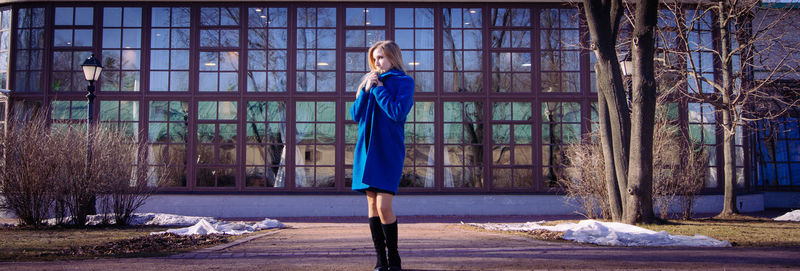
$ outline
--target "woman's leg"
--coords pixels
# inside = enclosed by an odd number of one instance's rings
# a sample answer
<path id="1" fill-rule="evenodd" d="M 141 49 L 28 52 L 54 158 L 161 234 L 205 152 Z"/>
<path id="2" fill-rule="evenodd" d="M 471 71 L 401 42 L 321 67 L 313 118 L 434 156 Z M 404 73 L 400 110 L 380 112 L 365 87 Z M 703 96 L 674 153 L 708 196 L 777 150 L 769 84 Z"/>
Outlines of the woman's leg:
<path id="1" fill-rule="evenodd" d="M 396 218 L 393 212 L 392 205 L 393 195 L 386 193 L 376 193 L 377 209 L 378 215 L 380 216 L 382 224 L 390 224 L 395 222 Z"/>
<path id="2" fill-rule="evenodd" d="M 375 270 L 386 270 L 388 263 L 386 255 L 386 248 L 385 235 L 383 232 L 381 220 L 378 213 L 376 193 L 371 191 L 367 191 L 368 212 L 369 224 L 372 238 L 377 257 L 375 266 Z"/>
<path id="3" fill-rule="evenodd" d="M 386 245 L 388 252 L 388 270 L 401 270 L 401 260 L 398 251 L 398 233 L 397 220 L 392 208 L 392 203 L 393 195 L 385 193 L 377 193 L 377 206 L 381 221 L 383 223 L 382 226 L 386 241 Z"/>

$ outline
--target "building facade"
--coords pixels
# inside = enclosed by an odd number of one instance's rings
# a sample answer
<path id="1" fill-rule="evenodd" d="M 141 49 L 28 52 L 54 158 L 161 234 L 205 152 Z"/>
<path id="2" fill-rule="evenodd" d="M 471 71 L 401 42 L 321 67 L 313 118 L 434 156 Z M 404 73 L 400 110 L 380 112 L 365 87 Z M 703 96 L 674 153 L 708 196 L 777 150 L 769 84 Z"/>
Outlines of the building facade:
<path id="1" fill-rule="evenodd" d="M 11 89 L 10 112 L 47 106 L 54 127 L 83 127 L 87 116 L 86 87 L 80 64 L 93 53 L 105 66 L 98 87 L 94 118 L 134 140 L 145 140 L 149 143 L 148 166 L 154 168 L 169 166 L 161 191 L 165 194 L 200 195 L 261 195 L 352 194 L 350 187 L 357 126 L 348 114 L 360 76 L 367 72 L 366 51 L 371 43 L 383 39 L 395 40 L 403 50 L 404 65 L 416 82 L 415 103 L 406 125 L 406 159 L 400 193 L 426 195 L 477 195 L 558 194 L 558 179 L 565 175 L 564 148 L 592 130 L 597 97 L 594 85 L 593 56 L 587 48 L 588 32 L 576 6 L 563 3 L 497 3 L 261 2 L 73 2 L 52 1 L 46 2 L 10 2 L 0 6 L 0 88 Z M 697 140 L 704 143 L 711 156 L 703 192 L 714 195 L 722 190 L 721 149 L 722 135 L 715 125 L 716 114 L 711 105 L 676 100 L 674 117 Z M 751 165 L 757 157 L 748 149 L 757 141 L 743 137 L 737 139 L 737 171 L 739 188 L 746 192 L 761 187 Z M 800 171 L 800 148 L 795 127 L 784 163 L 789 170 Z M 800 186 L 800 173 L 781 177 L 779 188 Z M 697 29 L 699 35 L 713 48 L 713 29 Z M 714 77 L 713 60 L 708 64 Z"/>

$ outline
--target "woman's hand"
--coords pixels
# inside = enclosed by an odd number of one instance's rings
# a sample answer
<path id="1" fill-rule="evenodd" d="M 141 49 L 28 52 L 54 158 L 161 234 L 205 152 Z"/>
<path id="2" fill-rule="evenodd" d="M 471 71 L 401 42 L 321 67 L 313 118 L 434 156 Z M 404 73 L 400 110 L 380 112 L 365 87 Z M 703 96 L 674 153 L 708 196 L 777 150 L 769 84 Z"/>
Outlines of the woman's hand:
<path id="1" fill-rule="evenodd" d="M 383 86 L 383 83 L 378 79 L 378 75 L 376 72 L 375 72 L 368 73 L 367 78 L 367 80 L 368 82 L 364 90 L 368 92 L 373 86 Z"/>

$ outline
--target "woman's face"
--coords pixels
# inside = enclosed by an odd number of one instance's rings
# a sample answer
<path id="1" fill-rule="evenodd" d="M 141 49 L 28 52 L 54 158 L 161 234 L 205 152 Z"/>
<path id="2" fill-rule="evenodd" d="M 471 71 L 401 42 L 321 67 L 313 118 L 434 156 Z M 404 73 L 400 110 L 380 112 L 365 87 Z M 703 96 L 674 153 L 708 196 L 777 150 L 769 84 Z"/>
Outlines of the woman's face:
<path id="1" fill-rule="evenodd" d="M 374 60 L 374 63 L 377 69 L 382 70 L 384 71 L 389 70 L 392 68 L 392 64 L 384 55 L 382 48 L 375 48 L 377 49 L 373 50 L 372 56 Z"/>

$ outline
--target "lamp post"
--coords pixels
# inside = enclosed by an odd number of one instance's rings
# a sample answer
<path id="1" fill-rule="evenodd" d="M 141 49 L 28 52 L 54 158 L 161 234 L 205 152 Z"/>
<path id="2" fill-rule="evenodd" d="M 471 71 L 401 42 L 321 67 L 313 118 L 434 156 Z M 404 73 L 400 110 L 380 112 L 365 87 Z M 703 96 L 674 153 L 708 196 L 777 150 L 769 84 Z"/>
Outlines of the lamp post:
<path id="1" fill-rule="evenodd" d="M 628 53 L 625 58 L 621 61 L 619 63 L 622 74 L 624 78 L 626 95 L 629 109 L 631 107 L 632 99 L 631 86 L 628 85 L 631 83 L 630 77 L 632 76 L 633 68 L 633 63 L 630 58 L 630 53 Z"/>
<path id="2" fill-rule="evenodd" d="M 94 93 L 95 89 L 94 82 L 99 79 L 101 72 L 103 68 L 100 61 L 93 54 L 81 64 L 85 78 L 89 83 L 87 90 L 88 94 L 86 96 L 88 101 L 87 116 L 87 155 L 86 174 L 86 178 L 90 179 L 90 172 L 92 161 L 92 147 L 93 115 L 93 103 L 96 96 Z M 95 198 L 93 198 L 84 206 L 78 207 L 84 209 L 88 215 L 96 213 L 95 208 Z"/>

